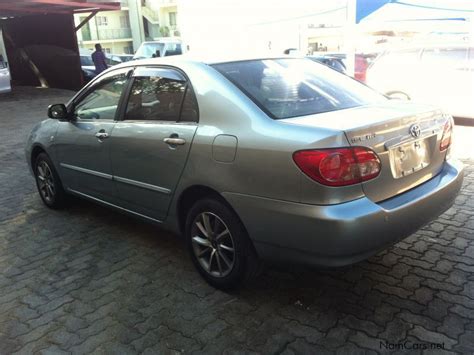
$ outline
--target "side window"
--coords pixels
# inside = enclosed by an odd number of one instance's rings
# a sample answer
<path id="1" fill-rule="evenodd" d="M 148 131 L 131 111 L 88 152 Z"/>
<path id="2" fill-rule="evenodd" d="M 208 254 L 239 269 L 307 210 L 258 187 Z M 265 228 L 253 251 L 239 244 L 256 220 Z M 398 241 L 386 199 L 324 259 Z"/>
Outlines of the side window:
<path id="1" fill-rule="evenodd" d="M 196 98 L 191 86 L 188 84 L 185 94 L 181 111 L 180 122 L 198 122 L 198 118 L 199 112 Z"/>
<path id="2" fill-rule="evenodd" d="M 75 105 L 74 114 L 76 118 L 83 119 L 97 119 L 114 120 L 121 95 L 127 81 L 127 75 L 124 73 L 105 79 L 96 86 L 86 96 L 82 98 L 80 102 Z"/>
<path id="3" fill-rule="evenodd" d="M 166 45 L 166 49 L 165 56 L 169 56 L 178 55 L 182 54 L 182 51 L 181 44 L 177 43 L 169 43 Z"/>
<path id="4" fill-rule="evenodd" d="M 156 76 L 135 77 L 127 105 L 125 116 L 125 120 L 151 120 L 178 121 L 182 102 L 186 87 L 186 82 L 182 80 L 168 78 Z"/>

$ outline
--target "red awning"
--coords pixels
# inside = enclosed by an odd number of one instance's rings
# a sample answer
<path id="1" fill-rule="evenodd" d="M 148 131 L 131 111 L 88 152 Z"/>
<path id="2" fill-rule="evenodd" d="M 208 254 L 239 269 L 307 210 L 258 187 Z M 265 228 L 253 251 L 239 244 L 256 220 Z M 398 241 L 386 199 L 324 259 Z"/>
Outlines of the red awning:
<path id="1" fill-rule="evenodd" d="M 97 11 L 120 10 L 120 1 L 94 0 L 0 0 L 0 16 L 18 16 L 34 14 L 71 14 L 76 13 Z"/>

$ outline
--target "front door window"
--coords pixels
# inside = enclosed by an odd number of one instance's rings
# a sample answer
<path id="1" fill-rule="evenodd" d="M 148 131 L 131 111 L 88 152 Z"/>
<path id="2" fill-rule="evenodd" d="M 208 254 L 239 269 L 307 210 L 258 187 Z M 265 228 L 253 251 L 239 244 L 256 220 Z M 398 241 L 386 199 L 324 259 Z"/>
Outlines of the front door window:
<path id="1" fill-rule="evenodd" d="M 76 118 L 83 120 L 88 119 L 114 120 L 121 95 L 126 83 L 127 79 L 125 74 L 119 74 L 105 79 L 95 87 L 93 91 L 86 95 L 80 102 L 75 105 L 74 113 Z"/>

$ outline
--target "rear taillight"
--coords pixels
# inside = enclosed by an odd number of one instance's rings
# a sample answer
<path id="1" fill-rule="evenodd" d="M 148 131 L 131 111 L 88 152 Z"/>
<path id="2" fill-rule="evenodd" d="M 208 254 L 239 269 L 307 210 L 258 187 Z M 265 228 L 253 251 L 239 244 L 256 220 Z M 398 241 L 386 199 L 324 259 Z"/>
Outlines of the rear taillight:
<path id="1" fill-rule="evenodd" d="M 345 186 L 363 182 L 374 178 L 379 175 L 381 166 L 379 158 L 372 150 L 362 147 L 352 147 L 348 148 L 341 148 L 297 151 L 293 154 L 293 158 L 298 167 L 307 175 L 311 178 L 324 185 L 333 186 Z"/>
<path id="2" fill-rule="evenodd" d="M 448 149 L 450 147 L 451 143 L 453 125 L 451 117 L 450 119 L 449 117 L 446 123 L 445 123 L 441 140 L 440 147 L 440 151 L 444 151 Z"/>

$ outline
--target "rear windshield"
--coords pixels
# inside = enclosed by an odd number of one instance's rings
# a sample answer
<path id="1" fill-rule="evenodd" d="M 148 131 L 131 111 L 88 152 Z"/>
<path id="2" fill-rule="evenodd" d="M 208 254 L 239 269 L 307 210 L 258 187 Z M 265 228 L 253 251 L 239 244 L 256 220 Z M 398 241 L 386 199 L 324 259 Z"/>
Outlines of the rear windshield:
<path id="1" fill-rule="evenodd" d="M 266 59 L 216 64 L 212 66 L 232 82 L 272 118 L 281 119 L 333 111 L 365 105 L 386 100 L 386 98 L 364 85 L 323 65 L 307 59 L 289 59 Z"/>

